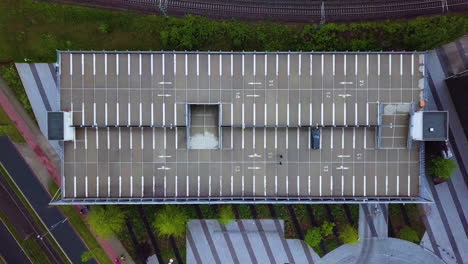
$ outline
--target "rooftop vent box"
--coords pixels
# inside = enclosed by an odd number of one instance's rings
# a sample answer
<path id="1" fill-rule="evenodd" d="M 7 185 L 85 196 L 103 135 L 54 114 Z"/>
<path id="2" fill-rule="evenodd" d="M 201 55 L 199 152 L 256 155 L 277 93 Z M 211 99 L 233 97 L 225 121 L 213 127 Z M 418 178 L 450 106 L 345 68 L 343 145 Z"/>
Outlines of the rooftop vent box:
<path id="1" fill-rule="evenodd" d="M 75 136 L 74 129 L 72 125 L 71 116 L 71 112 L 63 112 L 48 112 L 47 116 L 48 120 L 47 119 L 48 129 L 48 140 L 63 140 L 65 141 L 74 140 Z"/>
<path id="2" fill-rule="evenodd" d="M 411 117 L 411 125 L 410 132 L 412 140 L 421 141 L 447 141 L 448 137 L 448 111 L 419 111 L 414 113 Z"/>

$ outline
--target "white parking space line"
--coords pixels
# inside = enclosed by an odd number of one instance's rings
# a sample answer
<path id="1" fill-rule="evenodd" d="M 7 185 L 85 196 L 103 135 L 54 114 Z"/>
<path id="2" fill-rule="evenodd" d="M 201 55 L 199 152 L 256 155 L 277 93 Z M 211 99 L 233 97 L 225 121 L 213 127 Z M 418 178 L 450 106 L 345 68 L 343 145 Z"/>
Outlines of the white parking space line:
<path id="1" fill-rule="evenodd" d="M 130 142 L 130 149 L 133 149 L 133 130 L 130 126 L 130 140 L 129 138 Z"/>
<path id="2" fill-rule="evenodd" d="M 300 129 L 298 126 L 296 135 L 297 137 L 296 139 L 297 143 L 297 149 L 301 148 L 300 147 Z"/>
<path id="3" fill-rule="evenodd" d="M 85 126 L 84 133 L 84 137 L 85 135 L 84 140 L 85 138 L 84 142 L 85 144 L 85 148 L 86 150 L 88 146 L 87 142 L 88 144 L 87 133 L 87 129 Z"/>
<path id="4" fill-rule="evenodd" d="M 253 124 L 255 127 L 256 123 L 256 105 L 257 104 L 253 103 Z"/>
<path id="5" fill-rule="evenodd" d="M 70 75 L 73 75 L 73 55 L 74 54 L 70 53 L 70 62 L 69 66 L 70 70 Z"/>
<path id="6" fill-rule="evenodd" d="M 144 197 L 144 176 L 141 176 L 141 197 Z"/>
<path id="7" fill-rule="evenodd" d="M 356 101 L 355 106 L 355 110 L 354 108 L 355 114 L 355 126 L 359 125 L 358 124 L 358 106 Z"/>
<path id="8" fill-rule="evenodd" d="M 185 76 L 189 75 L 188 74 L 188 56 L 189 55 L 185 54 Z M 187 195 L 188 197 L 188 194 Z"/>
<path id="9" fill-rule="evenodd" d="M 96 179 L 96 197 L 99 197 L 99 177 L 97 174 Z"/>
<path id="10" fill-rule="evenodd" d="M 127 54 L 127 63 L 128 61 L 127 74 L 130 75 L 131 73 L 131 66 L 130 68 L 131 62 L 131 58 L 130 54 Z"/>
<path id="11" fill-rule="evenodd" d="M 85 197 L 88 197 L 88 176 L 85 176 Z"/>
<path id="12" fill-rule="evenodd" d="M 403 74 L 403 54 L 400 54 L 400 76 L 404 75 Z"/>
<path id="13" fill-rule="evenodd" d="M 364 149 L 368 148 L 367 147 L 367 128 L 364 128 Z"/>
<path id="14" fill-rule="evenodd" d="M 343 111 L 344 119 L 344 123 L 347 127 L 347 117 L 346 119 L 347 115 L 347 106 L 346 106 L 347 104 L 345 100 L 344 105 Z"/>
<path id="15" fill-rule="evenodd" d="M 98 129 L 96 126 L 96 132 L 95 130 L 96 136 L 95 144 L 97 150 L 98 148 L 99 150 L 99 136 Z"/>
<path id="16" fill-rule="evenodd" d="M 197 179 L 197 195 L 199 198 L 200 194 L 200 177 L 198 174 Z"/>
<path id="17" fill-rule="evenodd" d="M 167 177 L 165 174 L 163 179 L 164 189 L 164 197 L 168 196 L 167 195 Z"/>
<path id="18" fill-rule="evenodd" d="M 264 143 L 263 148 L 266 149 L 266 137 L 267 131 L 266 127 L 264 127 L 264 131 L 263 136 L 264 136 L 263 143 Z"/>
<path id="19" fill-rule="evenodd" d="M 152 147 L 154 151 L 155 148 L 155 130 L 153 127 L 152 132 Z"/>
<path id="20" fill-rule="evenodd" d="M 222 76 L 222 69 L 223 71 L 222 64 L 222 57 L 223 57 L 221 54 L 217 56 L 219 56 L 219 76 Z"/>
<path id="21" fill-rule="evenodd" d="M 319 196 L 322 196 L 322 175 L 320 175 L 319 178 Z"/>
<path id="22" fill-rule="evenodd" d="M 302 64 L 301 66 L 302 63 L 301 58 L 301 54 L 299 54 L 298 59 L 299 66 L 298 69 L 298 75 L 301 76 L 301 68 Z"/>
<path id="23" fill-rule="evenodd" d="M 364 175 L 363 178 L 363 195 L 366 196 L 366 183 L 367 185 L 366 179 L 366 175 Z"/>
<path id="24" fill-rule="evenodd" d="M 397 183 L 396 188 L 397 186 L 397 191 L 396 195 L 399 196 L 399 176 L 397 176 Z"/>
<path id="25" fill-rule="evenodd" d="M 341 195 L 344 196 L 344 175 L 342 175 L 341 178 Z"/>
<path id="26" fill-rule="evenodd" d="M 130 197 L 133 197 L 133 176 L 130 176 Z"/>
<path id="27" fill-rule="evenodd" d="M 199 54 L 197 54 L 196 57 L 196 66 L 197 64 L 196 68 L 197 76 L 199 76 Z"/>
<path id="28" fill-rule="evenodd" d="M 267 105 L 265 102 L 264 107 L 264 124 L 266 127 L 267 123 Z"/>
<path id="29" fill-rule="evenodd" d="M 141 139 L 141 143 L 140 141 L 141 149 L 142 151 L 144 148 L 144 132 L 142 127 L 140 131 Z"/>
<path id="30" fill-rule="evenodd" d="M 244 175 L 242 175 L 241 178 L 241 186 L 242 190 L 241 188 L 242 196 L 244 196 L 244 189 L 245 191 L 244 187 L 245 189 L 244 182 Z"/>
<path id="31" fill-rule="evenodd" d="M 95 54 L 93 54 L 93 75 L 96 75 L 96 67 L 95 62 L 96 62 L 95 58 Z"/>
<path id="32" fill-rule="evenodd" d="M 222 179 L 223 179 L 222 175 L 220 175 L 220 179 L 219 190 L 220 191 L 219 196 L 222 197 L 222 190 L 223 184 L 221 183 L 223 183 Z"/>
<path id="33" fill-rule="evenodd" d="M 188 198 L 189 194 L 189 177 L 187 174 L 186 179 L 186 195 Z"/>
<path id="34" fill-rule="evenodd" d="M 311 146 L 311 135 L 310 137 L 311 133 L 311 127 L 309 127 L 308 130 L 308 138 L 307 136 L 308 140 L 308 147 L 310 150 Z"/>
<path id="35" fill-rule="evenodd" d="M 119 197 L 123 196 L 121 195 L 122 193 L 122 181 L 121 183 L 122 178 L 123 177 L 119 176 Z"/>
<path id="36" fill-rule="evenodd" d="M 162 74 L 164 77 L 165 73 L 165 55 L 163 52 L 162 57 L 162 62 L 161 66 L 162 70 Z"/>
<path id="37" fill-rule="evenodd" d="M 344 54 L 344 76 L 348 75 L 347 74 L 347 56 L 348 55 Z"/>
<path id="38" fill-rule="evenodd" d="M 277 195 L 278 191 L 277 174 L 276 176 L 275 174 L 275 195 Z"/>
<path id="39" fill-rule="evenodd" d="M 76 177 L 75 175 L 73 179 L 74 191 L 74 196 L 76 199 L 77 194 L 76 196 Z"/>
<path id="40" fill-rule="evenodd" d="M 377 181 L 377 176 L 374 176 L 374 195 L 377 196 L 377 184 L 378 186 Z"/>
<path id="41" fill-rule="evenodd" d="M 233 196 L 233 177 L 231 174 L 231 182 L 230 180 L 231 184 L 230 186 L 231 196 Z"/>
<path id="42" fill-rule="evenodd" d="M 275 126 L 275 149 L 277 149 L 277 129 Z"/>
<path id="43" fill-rule="evenodd" d="M 308 194 L 310 197 L 311 191 L 311 177 L 309 174 L 308 179 Z"/>
<path id="44" fill-rule="evenodd" d="M 366 74 L 368 77 L 369 73 L 369 54 L 366 54 Z"/>
<path id="45" fill-rule="evenodd" d="M 388 195 L 388 175 L 386 175 L 385 184 L 385 194 Z"/>
<path id="46" fill-rule="evenodd" d="M 276 103 L 275 108 L 275 125 L 278 126 L 278 103 Z"/>
<path id="47" fill-rule="evenodd" d="M 163 144 L 165 150 L 167 148 L 167 144 L 165 143 L 167 143 L 166 128 L 164 128 Z"/>
<path id="48" fill-rule="evenodd" d="M 414 76 L 414 54 L 412 54 L 411 59 L 411 75 Z"/>
<path id="49" fill-rule="evenodd" d="M 116 54 L 116 74 L 118 77 L 119 73 L 119 54 Z"/>
<path id="50" fill-rule="evenodd" d="M 242 54 L 242 76 L 246 75 L 245 74 L 245 61 L 244 54 Z"/>
<path id="51" fill-rule="evenodd" d="M 297 175 L 297 195 L 300 196 L 300 177 L 301 176 Z"/>
<path id="52" fill-rule="evenodd" d="M 175 127 L 175 148 L 178 149 L 178 127 Z"/>
<path id="53" fill-rule="evenodd" d="M 253 147 L 254 150 L 256 147 L 256 142 L 255 131 L 256 131 L 254 127 L 252 130 L 253 140 L 252 146 L 253 144 L 252 148 Z"/>
<path id="54" fill-rule="evenodd" d="M 389 54 L 389 74 L 391 77 L 392 73 L 392 66 L 391 68 L 392 64 L 391 66 L 392 62 L 392 56 L 393 55 Z"/>
<path id="55" fill-rule="evenodd" d="M 117 113 L 116 120 L 117 126 L 121 125 L 120 124 L 119 119 L 119 102 L 117 102 L 116 105 L 116 115 Z"/>
<path id="56" fill-rule="evenodd" d="M 334 128 L 329 129 L 331 130 L 330 137 L 330 147 L 332 150 L 334 145 L 333 142 L 333 138 Z"/>
<path id="57" fill-rule="evenodd" d="M 253 57 L 253 76 L 256 76 L 256 54 L 254 54 Z"/>
<path id="58" fill-rule="evenodd" d="M 94 101 L 93 106 L 93 123 L 95 127 L 97 125 L 96 114 L 96 104 Z"/>
<path id="59" fill-rule="evenodd" d="M 108 176 L 107 179 L 107 197 L 110 197 L 110 185 L 111 179 L 110 181 L 110 176 Z"/>
<path id="60" fill-rule="evenodd" d="M 324 106 L 322 101 L 321 106 L 321 125 L 325 124 L 324 123 L 324 110 L 323 112 Z"/>
<path id="61" fill-rule="evenodd" d="M 106 101 L 105 106 L 105 126 L 109 125 L 108 124 L 108 105 Z"/>
<path id="62" fill-rule="evenodd" d="M 264 75 L 267 76 L 267 72 L 268 60 L 267 54 L 265 54 L 264 57 Z"/>
<path id="63" fill-rule="evenodd" d="M 127 106 L 128 108 L 127 107 L 128 112 L 127 110 L 128 114 L 127 112 L 128 116 L 128 120 L 127 125 L 130 126 L 131 124 L 131 103 L 129 102 Z"/>
<path id="64" fill-rule="evenodd" d="M 333 76 L 335 76 L 335 54 L 333 54 L 332 57 L 333 58 L 332 61 L 332 68 Z"/>
<path id="65" fill-rule="evenodd" d="M 81 75 L 84 75 L 84 54 L 81 54 Z"/>
<path id="66" fill-rule="evenodd" d="M 166 124 L 165 115 L 165 104 L 163 101 L 162 108 L 162 112 L 163 126 L 167 125 Z"/>
<path id="67" fill-rule="evenodd" d="M 151 75 L 154 75 L 154 58 L 153 54 L 151 54 L 150 61 L 151 61 L 150 64 L 150 69 Z"/>
<path id="68" fill-rule="evenodd" d="M 331 175 L 330 178 L 330 193 L 332 196 L 333 192 L 333 175 Z"/>
<path id="69" fill-rule="evenodd" d="M 208 54 L 208 76 L 211 76 L 211 56 L 212 55 Z"/>
<path id="70" fill-rule="evenodd" d="M 290 113 L 290 106 L 288 102 L 287 104 L 287 125 L 289 128 Z"/>
<path id="71" fill-rule="evenodd" d="M 324 73 L 324 54 L 322 54 L 321 57 L 321 74 L 323 77 Z"/>
<path id="72" fill-rule="evenodd" d="M 380 76 L 380 54 L 378 54 L 378 58 L 377 67 L 378 76 Z"/>
<path id="73" fill-rule="evenodd" d="M 82 126 L 85 126 L 85 106 L 83 101 L 82 103 L 82 113 L 81 111 L 82 115 Z"/>
<path id="74" fill-rule="evenodd" d="M 139 125 L 141 128 L 142 124 L 142 104 L 140 101 L 139 106 Z"/>
<path id="75" fill-rule="evenodd" d="M 244 129 L 245 125 L 245 114 L 244 103 L 242 103 L 241 112 L 241 120 L 242 126 Z"/>
<path id="76" fill-rule="evenodd" d="M 355 129 L 353 126 L 353 149 L 355 149 L 355 138 L 356 132 L 355 134 Z"/>
<path id="77" fill-rule="evenodd" d="M 140 53 L 139 56 L 139 74 L 141 77 L 142 73 L 142 61 L 141 58 L 142 60 L 142 56 Z M 175 55 L 174 56 L 175 58 Z"/>
<path id="78" fill-rule="evenodd" d="M 320 136 L 319 139 L 320 150 L 321 148 L 322 150 L 322 137 L 323 136 Z M 322 135 L 322 129 L 321 127 L 320 129 L 320 135 L 321 135 Z M 311 137 L 309 134 L 309 139 Z"/>
<path id="79" fill-rule="evenodd" d="M 266 197 L 267 196 L 266 183 L 267 179 L 266 181 L 266 175 L 264 175 L 264 179 L 263 183 L 265 184 L 263 184 L 264 190 L 264 196 Z"/>
<path id="80" fill-rule="evenodd" d="M 335 104 L 333 101 L 332 106 L 332 125 L 335 126 Z"/>
<path id="81" fill-rule="evenodd" d="M 366 106 L 366 125 L 369 126 L 369 104 L 367 101 Z"/>
<path id="82" fill-rule="evenodd" d="M 313 70 L 313 65 L 312 54 L 309 55 L 310 67 L 310 73 L 309 71 L 310 76 L 312 76 Z"/>
<path id="83" fill-rule="evenodd" d="M 276 54 L 276 60 L 275 65 L 276 69 L 275 69 L 276 71 L 275 72 L 276 76 L 278 76 L 279 70 L 279 64 L 278 59 L 279 61 L 279 56 L 280 55 Z"/>
<path id="84" fill-rule="evenodd" d="M 233 55 L 232 53 L 230 59 L 231 57 L 231 63 L 230 66 L 231 64 L 230 71 L 231 78 L 233 75 Z"/>
<path id="85" fill-rule="evenodd" d="M 309 103 L 309 125 L 312 126 L 312 118 L 313 114 L 312 107 L 312 103 Z"/>
<path id="86" fill-rule="evenodd" d="M 177 126 L 177 104 L 174 104 L 174 126 Z"/>
<path id="87" fill-rule="evenodd" d="M 344 128 L 342 128 L 341 131 L 342 135 L 341 142 L 341 148 L 344 149 Z"/>
<path id="88" fill-rule="evenodd" d="M 409 197 L 410 195 L 410 186 L 411 178 L 409 174 L 408 176 L 408 185 L 407 186 L 408 190 L 407 191 Z"/>
<path id="89" fill-rule="evenodd" d="M 352 196 L 355 196 L 355 177 L 353 174 L 352 181 Z"/>
<path id="90" fill-rule="evenodd" d="M 119 126 L 119 131 L 118 135 L 119 139 L 118 138 L 119 151 L 121 148 L 121 130 Z"/>
<path id="91" fill-rule="evenodd" d="M 107 148 L 109 151 L 110 147 L 110 129 L 111 128 L 107 127 Z"/>
<path id="92" fill-rule="evenodd" d="M 211 175 L 209 175 L 209 189 L 208 196 L 211 197 L 211 188 L 212 190 L 211 185 Z"/>
<path id="93" fill-rule="evenodd" d="M 244 128 L 242 128 L 242 132 L 241 135 L 242 133 L 241 138 L 241 148 L 244 149 Z"/>
<path id="94" fill-rule="evenodd" d="M 253 175 L 252 184 L 252 188 L 253 196 L 255 197 L 256 196 L 255 187 L 255 175 Z"/>
<path id="95" fill-rule="evenodd" d="M 152 191 L 154 197 L 155 194 L 155 177 L 153 174 L 152 181 Z"/>
<path id="96" fill-rule="evenodd" d="M 289 129 L 287 127 L 286 129 L 286 138 L 285 136 L 286 143 L 285 141 L 286 145 L 286 149 L 288 149 L 289 145 L 288 142 L 289 142 L 288 138 L 289 139 L 288 133 Z"/>

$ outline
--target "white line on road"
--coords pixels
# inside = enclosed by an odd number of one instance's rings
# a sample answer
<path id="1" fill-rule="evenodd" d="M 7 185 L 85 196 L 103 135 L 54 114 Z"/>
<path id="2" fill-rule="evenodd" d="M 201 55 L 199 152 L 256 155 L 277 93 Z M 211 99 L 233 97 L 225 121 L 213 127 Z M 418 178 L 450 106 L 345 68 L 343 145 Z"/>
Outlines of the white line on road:
<path id="1" fill-rule="evenodd" d="M 400 54 L 400 76 L 404 75 L 403 74 L 403 54 Z"/>
<path id="2" fill-rule="evenodd" d="M 116 122 L 117 126 L 121 125 L 120 124 L 120 120 L 119 116 L 120 118 L 119 107 L 119 102 L 117 102 L 116 105 L 116 115 L 117 113 Z"/>
<path id="3" fill-rule="evenodd" d="M 144 197 L 144 176 L 141 176 L 141 197 Z"/>
<path id="4" fill-rule="evenodd" d="M 119 54 L 116 54 L 116 74 L 118 77 L 119 73 Z"/>
<path id="5" fill-rule="evenodd" d="M 374 176 L 374 182 L 375 180 L 374 185 L 374 195 L 377 196 L 377 184 L 378 186 L 377 181 L 377 176 Z"/>
<path id="6" fill-rule="evenodd" d="M 329 129 L 331 130 L 330 137 L 330 147 L 332 150 L 334 146 L 333 143 L 333 139 L 334 129 L 333 128 Z"/>
<path id="7" fill-rule="evenodd" d="M 342 175 L 341 178 L 341 195 L 344 196 L 344 175 Z"/>
<path id="8" fill-rule="evenodd" d="M 335 126 L 335 104 L 333 101 L 332 106 L 332 125 Z"/>
<path id="9" fill-rule="evenodd" d="M 369 126 L 369 104 L 367 101 L 366 106 L 366 125 Z"/>
<path id="10" fill-rule="evenodd" d="M 311 191 L 311 177 L 309 174 L 308 179 L 308 194 L 310 197 Z"/>
<path id="11" fill-rule="evenodd" d="M 386 175 L 385 184 L 385 194 L 388 195 L 388 175 Z"/>
<path id="12" fill-rule="evenodd" d="M 310 113 L 309 118 L 309 125 L 312 126 L 312 122 L 313 112 L 312 103 L 310 103 L 309 106 L 309 115 Z"/>
<path id="13" fill-rule="evenodd" d="M 96 178 L 96 197 L 99 197 L 99 189 L 100 191 L 99 186 L 99 175 L 97 175 Z"/>
<path id="14" fill-rule="evenodd" d="M 231 175 L 231 189 L 230 187 L 231 192 L 231 196 L 233 196 L 233 175 Z"/>
<path id="15" fill-rule="evenodd" d="M 128 107 L 127 110 L 128 110 L 127 112 L 128 116 L 128 120 L 127 125 L 130 126 L 131 124 L 131 106 L 130 101 L 127 106 Z"/>
<path id="16" fill-rule="evenodd" d="M 212 190 L 211 185 L 211 175 L 209 175 L 209 186 L 208 197 L 211 197 L 211 188 Z"/>
<path id="17" fill-rule="evenodd" d="M 391 77 L 392 73 L 392 64 L 391 66 L 392 62 L 392 56 L 393 55 L 389 54 L 389 74 Z"/>
<path id="18" fill-rule="evenodd" d="M 95 132 L 96 133 L 96 137 L 95 144 L 97 151 L 99 148 L 99 134 L 97 126 Z"/>
<path id="19" fill-rule="evenodd" d="M 127 68 L 127 75 L 130 75 L 131 73 L 131 66 L 130 68 L 131 62 L 131 58 L 130 54 L 127 54 L 127 61 L 128 61 L 127 65 L 128 63 Z"/>
<path id="20" fill-rule="evenodd" d="M 358 124 L 358 106 L 356 101 L 355 106 L 355 110 L 354 108 L 355 112 L 355 126 L 359 125 Z"/>
<path id="21" fill-rule="evenodd" d="M 155 194 L 155 177 L 153 174 L 152 181 L 152 191 L 154 197 Z"/>
<path id="22" fill-rule="evenodd" d="M 130 149 L 133 149 L 133 130 L 130 126 Z"/>
<path id="23" fill-rule="evenodd" d="M 211 76 L 211 56 L 212 55 L 208 54 L 208 76 Z"/>
<path id="24" fill-rule="evenodd" d="M 140 132 L 141 138 L 140 136 L 141 142 L 140 140 L 141 150 L 145 149 L 144 148 L 144 133 L 143 128 L 141 128 Z"/>
<path id="25" fill-rule="evenodd" d="M 286 145 L 286 149 L 288 149 L 289 143 L 288 145 L 289 140 L 288 131 L 290 129 L 286 128 L 286 138 L 285 136 L 286 142 L 285 141 Z"/>
<path id="26" fill-rule="evenodd" d="M 323 112 L 324 108 L 323 101 L 321 104 L 321 125 L 325 124 L 324 123 L 324 110 Z"/>
<path id="27" fill-rule="evenodd" d="M 163 52 L 162 57 L 162 66 L 161 64 L 162 72 L 163 77 L 165 74 L 165 55 Z"/>
<path id="28" fill-rule="evenodd" d="M 408 196 L 410 196 L 410 186 L 411 178 L 409 174 L 408 177 L 408 186 L 407 186 L 408 188 L 407 193 L 408 191 Z"/>
<path id="29" fill-rule="evenodd" d="M 342 132 L 341 144 L 341 148 L 344 149 L 344 133 L 345 135 L 344 131 L 345 133 L 344 129 L 343 127 L 341 132 Z"/>
<path id="30" fill-rule="evenodd" d="M 252 185 L 252 191 L 254 198 L 255 196 L 255 181 L 256 183 L 255 179 L 255 175 L 253 175 L 253 179 L 251 180 L 253 180 Z"/>
<path id="31" fill-rule="evenodd" d="M 330 178 L 330 194 L 333 195 L 333 175 L 331 175 Z"/>
<path id="32" fill-rule="evenodd" d="M 110 176 L 108 176 L 107 181 L 107 196 L 110 197 L 110 183 L 111 181 Z"/>
<path id="33" fill-rule="evenodd" d="M 290 176 L 286 175 L 286 196 L 289 196 L 289 177 Z"/>
<path id="34" fill-rule="evenodd" d="M 151 126 L 154 126 L 154 104 L 152 101 L 151 106 Z"/>
<path id="35" fill-rule="evenodd" d="M 301 176 L 297 175 L 297 195 L 300 196 L 300 177 Z"/>
<path id="36" fill-rule="evenodd" d="M 397 176 L 397 183 L 396 187 L 397 187 L 396 195 L 399 196 L 399 176 Z"/>
<path id="37" fill-rule="evenodd" d="M 107 148 L 109 151 L 110 147 L 110 129 L 111 128 L 107 127 Z"/>
<path id="38" fill-rule="evenodd" d="M 139 74 L 141 77 L 142 73 L 142 54 L 139 54 Z"/>
<path id="39" fill-rule="evenodd" d="M 93 106 L 93 123 L 95 127 L 97 125 L 96 114 L 96 104 L 94 101 Z"/>
<path id="40" fill-rule="evenodd" d="M 300 128 L 301 124 L 301 103 L 299 103 L 298 106 L 298 125 Z"/>
<path id="41" fill-rule="evenodd" d="M 85 106 L 83 101 L 82 104 L 82 126 L 85 126 Z"/>
<path id="42" fill-rule="evenodd" d="M 84 54 L 82 54 L 81 59 L 81 75 L 84 75 Z"/>
<path id="43" fill-rule="evenodd" d="M 164 186 L 164 197 L 168 196 L 167 195 L 167 178 L 165 174 L 164 176 L 164 180 L 163 178 Z"/>
<path id="44" fill-rule="evenodd" d="M 353 126 L 353 149 L 355 149 L 355 138 L 356 132 L 355 134 L 355 129 Z"/>
<path id="45" fill-rule="evenodd" d="M 290 106 L 288 102 L 287 105 L 287 123 L 286 121 L 287 127 L 289 127 L 290 113 Z"/>
<path id="46" fill-rule="evenodd" d="M 333 58 L 332 61 L 332 71 L 334 77 L 335 75 L 335 54 L 333 54 L 332 57 Z"/>
<path id="47" fill-rule="evenodd" d="M 297 136 L 296 140 L 297 142 L 297 146 L 296 146 L 298 150 L 300 147 L 300 129 L 298 126 L 297 131 Z"/>
<path id="48" fill-rule="evenodd" d="M 152 53 L 151 55 L 151 60 L 150 58 L 151 62 L 150 65 L 151 65 L 150 69 L 151 73 L 152 76 L 154 73 L 154 62 L 153 64 L 154 60 L 154 57 Z"/>
<path id="49" fill-rule="evenodd" d="M 200 194 L 200 177 L 198 174 L 197 179 L 197 195 L 199 198 Z"/>
<path id="50" fill-rule="evenodd" d="M 267 196 L 266 183 L 266 175 L 264 175 L 264 179 L 263 183 L 265 184 L 263 184 L 264 190 L 264 196 Z"/>
<path id="51" fill-rule="evenodd" d="M 85 126 L 84 133 L 84 137 L 85 141 L 84 139 L 85 148 L 86 150 L 88 146 L 87 142 L 88 144 L 87 133 L 87 129 Z"/>
<path id="52" fill-rule="evenodd" d="M 190 184 L 189 180 L 189 176 L 187 174 L 186 179 L 186 195 L 188 198 L 189 194 L 189 182 Z"/>
<path id="53" fill-rule="evenodd" d="M 244 175 L 242 175 L 241 178 L 241 187 L 242 189 L 241 188 L 242 194 L 243 197 L 244 195 Z"/>

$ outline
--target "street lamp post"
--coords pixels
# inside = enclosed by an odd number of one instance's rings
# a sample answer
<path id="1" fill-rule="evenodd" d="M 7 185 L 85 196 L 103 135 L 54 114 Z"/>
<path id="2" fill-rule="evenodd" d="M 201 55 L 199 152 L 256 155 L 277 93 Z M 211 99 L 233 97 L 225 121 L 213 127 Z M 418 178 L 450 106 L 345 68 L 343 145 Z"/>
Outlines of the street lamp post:
<path id="1" fill-rule="evenodd" d="M 68 217 L 67 217 L 51 226 L 51 228 L 47 230 L 44 234 L 40 235 L 37 235 L 37 238 L 41 239 L 41 240 L 49 233 L 54 229 L 61 224 L 62 224 L 68 220 Z"/>

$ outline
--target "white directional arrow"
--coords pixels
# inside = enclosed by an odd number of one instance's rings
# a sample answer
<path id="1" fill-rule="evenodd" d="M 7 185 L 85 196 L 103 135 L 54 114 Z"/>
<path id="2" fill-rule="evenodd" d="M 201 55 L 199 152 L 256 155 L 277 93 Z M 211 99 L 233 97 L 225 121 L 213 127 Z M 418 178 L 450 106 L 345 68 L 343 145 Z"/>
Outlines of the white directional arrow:
<path id="1" fill-rule="evenodd" d="M 168 82 L 162 81 L 158 83 L 162 85 L 164 84 L 168 84 L 168 85 L 172 84 L 172 82 Z"/>
<path id="2" fill-rule="evenodd" d="M 341 82 L 338 84 L 346 85 L 344 84 L 349 84 L 350 85 L 354 83 L 352 82 L 348 82 L 350 81 L 346 82 Z"/>
<path id="3" fill-rule="evenodd" d="M 259 82 L 250 82 L 247 84 L 252 85 L 260 85 L 263 83 Z"/>
<path id="4" fill-rule="evenodd" d="M 254 153 L 253 155 L 249 155 L 250 159 L 251 158 L 261 157 L 261 155 Z"/>
<path id="5" fill-rule="evenodd" d="M 169 97 L 172 95 L 168 94 L 159 94 L 156 96 L 161 97 Z"/>
<path id="6" fill-rule="evenodd" d="M 253 170 L 258 170 L 262 168 L 260 167 L 248 167 L 248 169 Z"/>
<path id="7" fill-rule="evenodd" d="M 341 170 L 348 170 L 349 168 L 350 167 L 346 167 L 340 166 L 341 167 L 337 167 L 336 169 Z"/>
<path id="8" fill-rule="evenodd" d="M 160 170 L 170 170 L 170 168 L 163 166 L 156 169 Z"/>
<path id="9" fill-rule="evenodd" d="M 246 95 L 246 97 L 258 97 L 261 95 L 255 94 L 250 94 Z"/>

